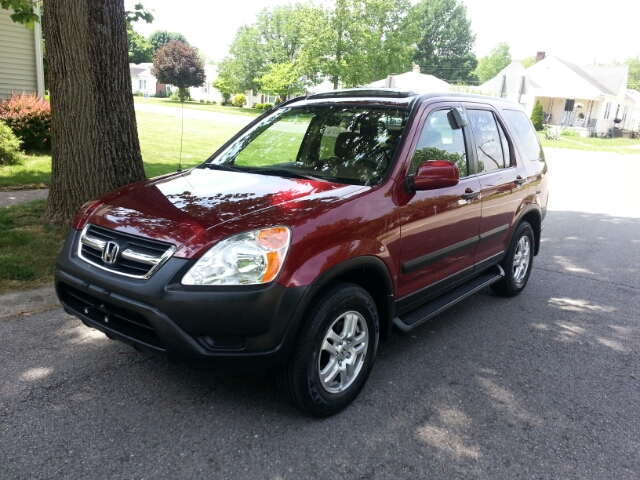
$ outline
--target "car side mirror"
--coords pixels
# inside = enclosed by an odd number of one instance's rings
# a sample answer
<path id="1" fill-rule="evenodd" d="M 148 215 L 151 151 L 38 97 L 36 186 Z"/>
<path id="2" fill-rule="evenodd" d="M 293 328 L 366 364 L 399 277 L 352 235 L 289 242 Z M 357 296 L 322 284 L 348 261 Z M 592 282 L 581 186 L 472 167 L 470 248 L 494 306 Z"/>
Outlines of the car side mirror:
<path id="1" fill-rule="evenodd" d="M 432 190 L 454 186 L 458 184 L 460 176 L 458 167 L 455 162 L 440 160 L 430 160 L 419 164 L 415 175 L 409 178 L 409 185 L 411 190 L 419 191 L 420 190 Z"/>
<path id="2" fill-rule="evenodd" d="M 467 116 L 462 108 L 457 107 L 449 111 L 448 115 L 450 124 L 454 129 L 459 129 L 467 126 L 468 124 Z"/>

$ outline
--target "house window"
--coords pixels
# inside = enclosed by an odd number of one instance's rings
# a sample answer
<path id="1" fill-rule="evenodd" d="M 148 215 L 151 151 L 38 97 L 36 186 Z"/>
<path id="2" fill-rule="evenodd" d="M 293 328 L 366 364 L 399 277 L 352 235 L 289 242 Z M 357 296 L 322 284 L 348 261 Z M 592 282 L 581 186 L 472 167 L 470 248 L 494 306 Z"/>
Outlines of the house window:
<path id="1" fill-rule="evenodd" d="M 608 102 L 605 109 L 604 117 L 605 121 L 607 119 L 609 119 L 611 107 L 611 102 Z"/>
<path id="2" fill-rule="evenodd" d="M 139 80 L 139 89 L 141 90 L 145 90 L 146 88 L 146 80 Z"/>
<path id="3" fill-rule="evenodd" d="M 623 123 L 626 119 L 628 114 L 628 105 L 626 105 L 623 110 L 622 119 Z"/>

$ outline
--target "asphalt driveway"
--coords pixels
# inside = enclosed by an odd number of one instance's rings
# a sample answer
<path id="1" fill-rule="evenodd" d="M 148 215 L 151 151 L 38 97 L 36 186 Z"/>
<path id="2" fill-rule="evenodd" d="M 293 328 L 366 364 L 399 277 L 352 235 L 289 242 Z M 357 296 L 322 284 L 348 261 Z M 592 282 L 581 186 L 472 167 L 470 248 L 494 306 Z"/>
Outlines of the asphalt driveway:
<path id="1" fill-rule="evenodd" d="M 0 478 L 263 478 L 267 479 L 334 478 L 474 478 L 507 479 L 521 478 L 640 479 L 640 214 L 622 201 L 634 179 L 628 177 L 640 164 L 637 156 L 597 158 L 566 150 L 549 150 L 550 167 L 553 174 L 552 207 L 544 226 L 542 252 L 535 260 L 530 283 L 524 293 L 512 299 L 498 298 L 487 289 L 443 314 L 410 336 L 395 336 L 381 347 L 376 366 L 360 398 L 342 414 L 325 420 L 312 420 L 293 411 L 279 394 L 270 375 L 257 373 L 225 379 L 211 372 L 188 370 L 136 352 L 87 328 L 58 309 L 0 323 Z M 609 166 L 605 173 L 583 168 L 589 163 Z M 602 194 L 608 206 L 591 198 Z"/>

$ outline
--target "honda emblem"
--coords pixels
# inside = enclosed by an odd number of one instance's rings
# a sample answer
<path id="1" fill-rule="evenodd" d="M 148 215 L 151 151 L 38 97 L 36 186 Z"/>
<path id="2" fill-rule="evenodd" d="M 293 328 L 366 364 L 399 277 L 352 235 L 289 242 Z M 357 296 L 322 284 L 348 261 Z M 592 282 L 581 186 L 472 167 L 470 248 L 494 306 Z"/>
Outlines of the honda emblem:
<path id="1" fill-rule="evenodd" d="M 102 259 L 105 263 L 110 264 L 115 264 L 119 250 L 119 246 L 116 242 L 108 241 L 105 246 L 102 255 Z"/>

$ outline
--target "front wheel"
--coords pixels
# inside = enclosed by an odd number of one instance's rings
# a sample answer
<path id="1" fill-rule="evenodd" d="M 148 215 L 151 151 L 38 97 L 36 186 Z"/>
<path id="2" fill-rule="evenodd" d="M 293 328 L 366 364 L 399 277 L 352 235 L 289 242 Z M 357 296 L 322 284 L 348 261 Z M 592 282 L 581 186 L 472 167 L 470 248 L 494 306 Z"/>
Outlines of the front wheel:
<path id="1" fill-rule="evenodd" d="M 314 304 L 302 329 L 299 341 L 291 361 L 281 371 L 279 377 L 279 386 L 294 406 L 305 412 L 321 417 L 333 415 L 348 406 L 357 396 L 363 387 L 371 370 L 377 350 L 379 334 L 379 323 L 377 310 L 374 302 L 369 293 L 358 285 L 347 283 L 337 283 L 331 288 Z"/>
<path id="2" fill-rule="evenodd" d="M 514 296 L 520 293 L 525 287 L 528 281 L 532 268 L 534 247 L 535 243 L 533 230 L 531 226 L 528 222 L 522 222 L 517 227 L 506 255 L 502 262 L 502 266 L 505 272 L 505 276 L 499 281 L 490 286 L 496 293 L 506 296 Z"/>

